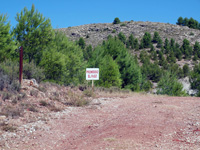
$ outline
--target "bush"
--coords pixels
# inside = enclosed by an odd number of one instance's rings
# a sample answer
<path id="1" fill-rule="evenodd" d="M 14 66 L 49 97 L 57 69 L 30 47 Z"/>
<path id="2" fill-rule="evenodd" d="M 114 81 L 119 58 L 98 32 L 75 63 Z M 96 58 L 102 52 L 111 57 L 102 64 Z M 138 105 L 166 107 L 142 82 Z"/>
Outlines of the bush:
<path id="1" fill-rule="evenodd" d="M 23 110 L 22 110 L 18 108 L 9 106 L 4 106 L 6 107 L 3 107 L 0 113 L 1 115 L 5 115 L 6 117 L 10 117 L 15 118 L 23 115 Z"/>
<path id="2" fill-rule="evenodd" d="M 42 106 L 48 106 L 48 103 L 46 101 L 42 100 L 40 102 L 41 107 Z"/>
<path id="3" fill-rule="evenodd" d="M 116 31 L 117 30 L 113 29 L 112 33 L 116 33 Z"/>
<path id="4" fill-rule="evenodd" d="M 3 93 L 2 98 L 4 102 L 6 99 L 10 99 L 12 95 L 10 93 L 4 92 L 6 93 Z"/>
<path id="5" fill-rule="evenodd" d="M 144 80 L 141 85 L 141 90 L 148 91 L 152 88 L 153 84 L 152 85 L 151 81 L 147 80 Z"/>
<path id="6" fill-rule="evenodd" d="M 183 66 L 183 70 L 184 76 L 185 77 L 189 75 L 189 71 L 190 71 L 188 64 L 186 64 Z"/>
<path id="7" fill-rule="evenodd" d="M 3 125 L 2 131 L 3 130 L 7 132 L 13 132 L 17 130 L 17 128 L 12 125 L 8 125 L 4 124 L 6 125 Z"/>
<path id="8" fill-rule="evenodd" d="M 32 79 L 32 78 L 36 79 L 37 82 L 40 82 L 45 79 L 44 69 L 41 68 L 36 66 L 33 61 L 30 63 L 24 62 L 23 69 L 23 77 L 26 79 Z"/>
<path id="9" fill-rule="evenodd" d="M 83 94 L 88 97 L 93 97 L 94 96 L 94 92 L 91 90 L 85 90 L 84 89 Z"/>
<path id="10" fill-rule="evenodd" d="M 38 91 L 34 90 L 31 90 L 30 93 L 31 96 L 33 96 L 37 97 L 38 95 Z"/>
<path id="11" fill-rule="evenodd" d="M 52 107 L 51 105 L 49 109 L 54 112 L 58 112 L 63 110 L 62 109 L 57 107 L 53 105 Z"/>
<path id="12" fill-rule="evenodd" d="M 127 24 L 123 23 L 119 26 L 127 26 L 125 25 Z"/>
<path id="13" fill-rule="evenodd" d="M 12 92 L 17 91 L 19 92 L 20 88 L 20 84 L 18 83 L 19 77 L 19 63 L 14 61 L 14 62 L 10 60 L 6 60 L 6 61 L 0 64 L 0 88 L 1 92 L 5 87 L 8 91 Z M 30 63 L 24 62 L 23 73 L 23 78 L 25 78 L 29 79 L 34 78 L 39 82 L 43 80 L 44 80 L 45 76 L 42 68 L 36 67 L 36 65 L 32 62 Z"/>
<path id="14" fill-rule="evenodd" d="M 1 92 L 4 88 L 6 89 L 10 92 L 14 92 L 19 91 L 20 87 L 21 86 L 17 83 L 19 75 L 19 70 L 18 63 L 14 62 L 10 60 L 6 60 L 6 61 L 0 64 L 0 88 Z"/>
<path id="15" fill-rule="evenodd" d="M 37 108 L 33 105 L 30 105 L 28 108 L 28 110 L 34 112 L 38 112 Z"/>
<path id="16" fill-rule="evenodd" d="M 76 95 L 73 91 L 69 91 L 68 94 L 68 98 L 66 103 L 65 101 L 65 105 L 76 106 L 78 107 L 88 105 L 89 104 L 89 100 L 83 98 L 83 96 L 76 93 Z"/>

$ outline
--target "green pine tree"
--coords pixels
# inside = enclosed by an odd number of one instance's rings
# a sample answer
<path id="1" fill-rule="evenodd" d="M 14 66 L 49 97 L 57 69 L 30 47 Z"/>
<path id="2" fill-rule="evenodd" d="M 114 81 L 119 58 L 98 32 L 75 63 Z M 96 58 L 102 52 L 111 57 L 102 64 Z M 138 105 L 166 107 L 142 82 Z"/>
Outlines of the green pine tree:
<path id="1" fill-rule="evenodd" d="M 43 15 L 36 10 L 34 5 L 32 5 L 32 7 L 30 11 L 25 7 L 20 13 L 17 13 L 16 20 L 18 23 L 15 28 L 14 31 L 14 35 L 19 44 L 19 46 L 23 46 L 24 50 L 24 59 L 28 60 L 30 62 L 29 63 L 33 60 L 38 64 L 40 61 L 42 57 L 43 51 L 51 44 L 54 37 L 54 32 L 51 25 L 50 19 L 46 19 Z"/>
<path id="2" fill-rule="evenodd" d="M 179 82 L 178 81 L 178 80 L 175 74 L 173 74 L 170 72 L 166 72 L 166 74 L 165 72 L 158 83 L 158 88 L 160 89 L 156 92 L 159 94 L 164 94 L 172 96 L 183 96 L 187 94 L 183 91 L 183 85 Z"/>
<path id="3" fill-rule="evenodd" d="M 11 34 L 10 33 L 10 24 L 11 23 L 7 22 L 7 16 L 2 14 L 0 14 L 0 62 L 4 61 L 4 60 L 12 58 L 16 55 L 15 51 L 14 50 L 18 47 L 16 47 Z"/>
<path id="4" fill-rule="evenodd" d="M 119 18 L 117 17 L 116 17 L 113 22 L 113 24 L 119 24 L 121 22 Z"/>
<path id="5" fill-rule="evenodd" d="M 135 48 L 134 43 L 134 38 L 133 34 L 131 34 L 128 39 L 129 47 L 130 45 L 131 49 L 134 49 Z"/>
<path id="6" fill-rule="evenodd" d="M 179 17 L 176 24 L 179 25 L 183 25 L 184 22 L 182 17 Z"/>
<path id="7" fill-rule="evenodd" d="M 80 36 L 78 43 L 79 46 L 83 49 L 85 49 L 86 44 L 84 39 L 81 37 Z"/>
<path id="8" fill-rule="evenodd" d="M 102 61 L 99 67 L 100 71 L 100 76 L 99 85 L 105 87 L 110 88 L 108 87 L 114 86 L 121 87 L 121 82 L 122 84 L 120 77 L 121 77 L 117 63 L 113 60 L 111 56 L 107 55 L 102 59 Z"/>
<path id="9" fill-rule="evenodd" d="M 157 42 L 161 39 L 158 32 L 154 32 L 154 34 L 152 42 L 155 43 L 159 43 Z"/>
<path id="10" fill-rule="evenodd" d="M 119 40 L 123 42 L 125 45 L 126 41 L 126 37 L 121 31 L 118 35 Z"/>
<path id="11" fill-rule="evenodd" d="M 152 44 L 151 42 L 152 40 L 151 38 L 151 34 L 147 32 L 146 31 L 142 39 L 143 47 L 144 48 L 150 48 Z"/>

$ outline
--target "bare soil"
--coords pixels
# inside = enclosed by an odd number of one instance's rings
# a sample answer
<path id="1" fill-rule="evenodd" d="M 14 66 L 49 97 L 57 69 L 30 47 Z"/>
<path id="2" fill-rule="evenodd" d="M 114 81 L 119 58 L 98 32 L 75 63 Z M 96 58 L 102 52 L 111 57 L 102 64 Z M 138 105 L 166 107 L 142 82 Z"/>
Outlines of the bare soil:
<path id="1" fill-rule="evenodd" d="M 1 149 L 22 150 L 123 150 L 132 150 L 136 149 L 141 150 L 162 150 L 187 150 L 196 150 L 200 149 L 200 98 L 190 97 L 177 97 L 159 96 L 147 94 L 136 94 L 119 96 L 106 96 L 104 97 L 100 96 L 92 101 L 90 105 L 83 107 L 68 107 L 60 112 L 52 112 L 47 115 L 45 119 L 32 122 L 19 126 L 15 132 L 5 132 L 1 134 Z"/>

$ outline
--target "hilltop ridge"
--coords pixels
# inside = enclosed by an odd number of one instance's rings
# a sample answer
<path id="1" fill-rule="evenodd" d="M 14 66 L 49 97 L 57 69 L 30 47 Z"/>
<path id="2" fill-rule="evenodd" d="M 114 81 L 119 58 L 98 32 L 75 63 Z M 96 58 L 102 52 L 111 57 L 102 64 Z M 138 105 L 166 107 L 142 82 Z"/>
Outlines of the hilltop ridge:
<path id="1" fill-rule="evenodd" d="M 128 37 L 131 33 L 136 38 L 141 39 L 145 32 L 149 32 L 152 36 L 155 31 L 157 31 L 162 39 L 163 40 L 166 38 L 170 39 L 173 38 L 177 43 L 182 44 L 183 39 L 187 39 L 191 42 L 192 46 L 196 41 L 200 43 L 200 30 L 194 29 L 192 29 L 186 26 L 182 26 L 164 23 L 154 22 L 146 22 L 138 21 L 140 22 L 130 21 L 127 21 L 123 22 L 119 23 L 121 24 L 104 23 L 92 24 L 88 24 L 79 26 L 64 28 L 56 29 L 62 32 L 71 40 L 75 41 L 82 37 L 86 40 L 84 41 L 89 45 L 90 43 L 93 47 L 99 45 L 97 44 L 101 44 L 103 40 L 106 40 L 108 35 L 116 36 L 117 35 L 121 32 Z"/>

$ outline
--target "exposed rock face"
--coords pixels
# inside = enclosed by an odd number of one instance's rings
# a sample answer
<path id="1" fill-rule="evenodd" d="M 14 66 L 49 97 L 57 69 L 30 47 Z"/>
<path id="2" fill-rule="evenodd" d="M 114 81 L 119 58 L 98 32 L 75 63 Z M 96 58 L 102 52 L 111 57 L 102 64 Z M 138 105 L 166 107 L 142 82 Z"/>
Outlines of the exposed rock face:
<path id="1" fill-rule="evenodd" d="M 188 39 L 193 45 L 196 41 L 200 42 L 200 30 L 192 29 L 191 29 L 186 26 L 182 26 L 163 23 L 149 22 L 137 22 L 131 21 L 129 22 L 124 22 L 120 24 L 104 23 L 83 25 L 74 27 L 62 28 L 57 30 L 61 31 L 66 34 L 67 37 L 74 41 L 79 39 L 80 37 L 84 38 L 87 44 L 92 44 L 90 45 L 95 46 L 99 44 L 104 40 L 106 40 L 108 35 L 116 36 L 119 32 L 123 32 L 126 36 L 127 37 L 131 34 L 133 34 L 135 38 L 141 39 L 145 32 L 147 32 L 151 33 L 152 37 L 155 31 L 159 32 L 159 34 L 164 42 L 165 37 L 169 39 L 173 38 L 180 44 L 182 44 L 183 39 Z"/>
<path id="2" fill-rule="evenodd" d="M 195 90 L 191 89 L 191 85 L 188 77 L 186 77 L 178 80 L 180 81 L 178 82 L 182 83 L 183 87 L 183 91 L 184 89 L 188 94 L 193 96 L 197 94 L 198 92 L 198 90 Z"/>

